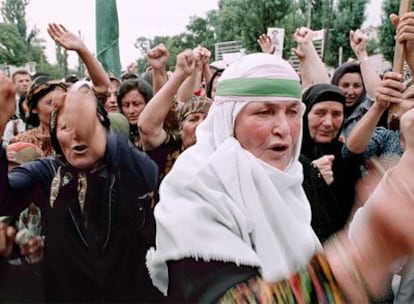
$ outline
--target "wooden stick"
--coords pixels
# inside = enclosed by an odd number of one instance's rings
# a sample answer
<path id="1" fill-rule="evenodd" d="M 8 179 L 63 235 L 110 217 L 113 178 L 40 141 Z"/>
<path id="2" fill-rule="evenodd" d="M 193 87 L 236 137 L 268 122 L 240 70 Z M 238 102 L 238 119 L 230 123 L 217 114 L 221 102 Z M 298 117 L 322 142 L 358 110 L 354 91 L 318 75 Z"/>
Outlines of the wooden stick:
<path id="1" fill-rule="evenodd" d="M 393 62 L 393 71 L 397 72 L 403 75 L 404 73 L 405 54 L 404 49 L 404 44 L 402 44 L 396 41 L 395 44 Z M 411 11 L 412 1 L 410 0 L 400 0 L 399 11 L 399 17 L 410 11 Z M 389 108 L 388 117 L 388 123 L 390 123 L 394 117 L 398 109 L 398 105 L 396 104 L 392 104 Z"/>

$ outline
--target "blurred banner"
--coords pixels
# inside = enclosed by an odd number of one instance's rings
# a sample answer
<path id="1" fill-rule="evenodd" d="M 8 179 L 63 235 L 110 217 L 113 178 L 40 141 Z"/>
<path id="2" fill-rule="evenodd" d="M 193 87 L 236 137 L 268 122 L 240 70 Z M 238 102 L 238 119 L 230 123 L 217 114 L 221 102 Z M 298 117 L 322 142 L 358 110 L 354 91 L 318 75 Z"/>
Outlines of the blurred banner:
<path id="1" fill-rule="evenodd" d="M 121 68 L 118 37 L 119 39 L 118 13 L 117 13 L 116 0 L 96 0 L 95 14 L 96 18 L 96 44 L 97 58 L 101 63 L 108 74 L 121 78 Z"/>

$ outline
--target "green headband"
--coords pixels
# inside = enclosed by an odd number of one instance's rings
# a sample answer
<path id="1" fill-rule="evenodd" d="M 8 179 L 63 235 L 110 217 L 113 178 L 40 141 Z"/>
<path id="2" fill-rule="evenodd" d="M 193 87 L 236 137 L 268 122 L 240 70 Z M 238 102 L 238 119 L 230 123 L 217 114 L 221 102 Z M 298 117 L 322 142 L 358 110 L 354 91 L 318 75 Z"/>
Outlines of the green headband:
<path id="1" fill-rule="evenodd" d="M 216 96 L 260 96 L 283 97 L 287 97 L 300 99 L 301 95 L 301 87 L 299 81 L 295 80 L 283 79 L 255 78 L 235 78 L 233 79 L 228 79 L 220 81 L 217 86 Z"/>

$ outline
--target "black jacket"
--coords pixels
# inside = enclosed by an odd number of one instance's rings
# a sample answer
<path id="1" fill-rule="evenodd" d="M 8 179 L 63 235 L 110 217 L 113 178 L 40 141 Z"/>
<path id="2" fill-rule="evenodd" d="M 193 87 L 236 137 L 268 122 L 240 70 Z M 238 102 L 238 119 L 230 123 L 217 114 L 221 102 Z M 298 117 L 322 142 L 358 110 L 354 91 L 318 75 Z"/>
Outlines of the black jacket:
<path id="1" fill-rule="evenodd" d="M 0 152 L 0 208 L 1 214 L 17 214 L 33 200 L 35 194 L 41 208 L 44 220 L 45 244 L 44 259 L 45 299 L 51 302 L 142 302 L 147 300 L 153 289 L 145 264 L 145 253 L 153 241 L 144 235 L 148 224 L 151 224 L 150 195 L 156 185 L 157 175 L 156 166 L 147 155 L 130 146 L 125 138 L 116 133 L 109 133 L 105 157 L 102 162 L 92 170 L 86 172 L 87 186 L 85 205 L 82 213 L 78 200 L 78 171 L 66 163 L 54 158 L 47 158 L 28 163 L 12 171 L 9 175 L 5 174 L 6 161 L 4 151 Z M 52 208 L 49 202 L 50 186 L 58 167 L 61 167 L 61 180 L 58 194 Z"/>

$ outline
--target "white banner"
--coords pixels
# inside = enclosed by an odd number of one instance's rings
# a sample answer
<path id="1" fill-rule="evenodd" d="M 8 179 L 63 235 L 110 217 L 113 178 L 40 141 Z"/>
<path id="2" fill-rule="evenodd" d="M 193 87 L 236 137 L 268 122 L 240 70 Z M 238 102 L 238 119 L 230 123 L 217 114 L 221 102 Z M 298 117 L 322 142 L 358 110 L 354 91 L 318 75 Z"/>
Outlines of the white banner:
<path id="1" fill-rule="evenodd" d="M 275 47 L 275 53 L 282 57 L 283 53 L 283 49 L 285 32 L 284 28 L 283 28 L 271 27 L 273 28 L 268 28 L 267 33 L 267 35 L 271 38 L 272 42 Z"/>

